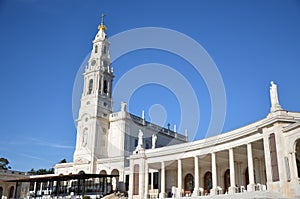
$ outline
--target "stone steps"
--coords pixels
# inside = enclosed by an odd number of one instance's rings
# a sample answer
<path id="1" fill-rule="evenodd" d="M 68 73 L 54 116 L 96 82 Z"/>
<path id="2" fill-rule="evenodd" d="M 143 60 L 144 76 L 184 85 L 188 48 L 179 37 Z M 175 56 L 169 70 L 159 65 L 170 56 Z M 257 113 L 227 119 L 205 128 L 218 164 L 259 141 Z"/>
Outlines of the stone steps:
<path id="1" fill-rule="evenodd" d="M 189 199 L 193 198 L 202 199 L 286 199 L 285 197 L 281 197 L 283 196 L 279 193 L 268 191 L 259 191 L 255 192 L 248 192 L 232 194 L 228 194 L 212 195 L 207 196 L 189 197 L 185 197 L 183 198 Z"/>

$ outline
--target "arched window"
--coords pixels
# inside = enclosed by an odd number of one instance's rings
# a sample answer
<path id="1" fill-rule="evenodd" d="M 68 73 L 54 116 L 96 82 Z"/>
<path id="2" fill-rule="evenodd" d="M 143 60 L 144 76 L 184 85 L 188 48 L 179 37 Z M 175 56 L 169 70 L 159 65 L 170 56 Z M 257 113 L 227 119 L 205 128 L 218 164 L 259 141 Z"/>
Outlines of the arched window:
<path id="1" fill-rule="evenodd" d="M 92 94 L 91 93 L 93 89 L 93 79 L 90 79 L 89 81 L 88 90 L 88 94 Z"/>
<path id="2" fill-rule="evenodd" d="M 103 48 L 103 54 L 106 54 L 107 49 L 105 45 Z"/>
<path id="3" fill-rule="evenodd" d="M 103 87 L 103 93 L 107 94 L 108 90 L 108 85 L 107 80 L 104 80 Z"/>
<path id="4" fill-rule="evenodd" d="M 212 173 L 209 171 L 205 173 L 204 178 L 204 188 L 206 192 L 206 193 L 210 193 L 210 189 L 212 189 Z"/>
<path id="5" fill-rule="evenodd" d="M 95 53 L 99 52 L 98 51 L 98 45 L 96 45 L 95 48 Z"/>

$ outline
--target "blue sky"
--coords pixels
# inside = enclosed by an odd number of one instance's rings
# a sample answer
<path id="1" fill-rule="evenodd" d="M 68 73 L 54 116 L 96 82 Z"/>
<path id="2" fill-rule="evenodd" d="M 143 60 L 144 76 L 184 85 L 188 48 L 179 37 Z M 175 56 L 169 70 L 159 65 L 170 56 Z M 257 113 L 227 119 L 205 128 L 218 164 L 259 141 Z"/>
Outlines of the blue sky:
<path id="1" fill-rule="evenodd" d="M 71 0 L 1 0 L 0 5 L 0 49 L 1 69 L 0 88 L 1 92 L 0 105 L 0 136 L 0 156 L 7 158 L 11 163 L 12 169 L 27 171 L 31 169 L 49 168 L 62 159 L 72 160 L 75 144 L 76 129 L 73 121 L 72 104 L 72 91 L 77 71 L 85 57 L 91 49 L 91 43 L 97 31 L 101 13 L 106 13 L 107 35 L 111 36 L 130 29 L 144 27 L 162 27 L 178 31 L 192 38 L 203 46 L 218 67 L 225 86 L 227 105 L 226 117 L 223 131 L 231 130 L 253 122 L 266 116 L 270 110 L 269 93 L 269 81 L 274 80 L 278 85 L 280 103 L 285 110 L 300 111 L 300 76 L 300 1 L 293 0 L 247 1 L 220 0 L 160 1 L 107 1 L 91 0 L 87 1 Z M 192 66 L 183 59 L 169 52 L 150 49 L 128 53 L 114 62 L 115 82 L 133 67 L 148 63 L 161 63 L 174 68 L 188 80 L 196 93 L 200 110 L 200 125 L 195 139 L 201 138 L 208 127 L 211 115 L 210 96 L 205 83 L 200 75 L 196 73 Z M 155 104 L 163 106 L 167 114 L 167 120 L 172 126 L 180 122 L 180 109 L 176 95 L 181 95 L 159 85 L 148 85 L 140 88 L 130 97 L 130 112 L 139 115 L 144 108 L 149 120 L 149 108 Z M 114 99 L 114 109 L 119 110 L 120 99 Z M 173 84 L 178 84 L 175 79 Z"/>

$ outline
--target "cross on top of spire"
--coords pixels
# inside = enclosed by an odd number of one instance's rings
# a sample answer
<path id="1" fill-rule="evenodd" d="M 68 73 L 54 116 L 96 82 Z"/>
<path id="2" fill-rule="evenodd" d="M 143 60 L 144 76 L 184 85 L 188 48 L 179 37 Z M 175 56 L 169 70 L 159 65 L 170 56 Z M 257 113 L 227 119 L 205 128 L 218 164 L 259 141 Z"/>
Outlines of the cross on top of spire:
<path id="1" fill-rule="evenodd" d="M 103 13 L 102 12 L 101 19 L 101 23 L 98 27 L 98 30 L 104 30 L 105 31 L 106 30 L 106 26 L 104 24 L 104 17 L 107 16 Z"/>
<path id="2" fill-rule="evenodd" d="M 101 25 L 104 25 L 104 17 L 107 15 L 103 13 L 102 12 L 101 19 Z"/>

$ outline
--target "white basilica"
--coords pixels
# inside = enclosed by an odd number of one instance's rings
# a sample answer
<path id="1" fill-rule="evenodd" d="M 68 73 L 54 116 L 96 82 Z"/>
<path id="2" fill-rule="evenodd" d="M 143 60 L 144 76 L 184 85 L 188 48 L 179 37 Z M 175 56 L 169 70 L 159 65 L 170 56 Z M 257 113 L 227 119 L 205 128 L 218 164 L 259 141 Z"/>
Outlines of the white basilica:
<path id="1" fill-rule="evenodd" d="M 187 134 L 183 135 L 169 128 L 161 127 L 144 120 L 144 116 L 140 117 L 133 115 L 126 111 L 126 103 L 122 103 L 120 112 L 112 112 L 112 83 L 114 76 L 110 66 L 109 43 L 105 32 L 106 28 L 102 21 L 98 28 L 98 32 L 93 42 L 93 49 L 84 73 L 84 87 L 81 99 L 81 105 L 77 122 L 77 133 L 76 148 L 74 154 L 74 162 L 59 164 L 55 166 L 55 175 L 62 175 L 77 174 L 81 172 L 89 174 L 106 174 L 119 175 L 116 184 L 118 191 L 128 191 L 129 198 L 156 198 L 192 196 L 197 197 L 225 194 L 232 196 L 239 194 L 250 194 L 253 198 L 256 194 L 263 193 L 281 197 L 300 197 L 300 113 L 287 111 L 281 108 L 278 100 L 276 83 L 271 82 L 270 92 L 271 106 L 270 113 L 263 119 L 235 130 L 201 140 L 191 142 L 187 142 Z"/>
<path id="2" fill-rule="evenodd" d="M 126 111 L 126 103 L 121 103 L 121 110 L 118 112 L 113 112 L 112 107 L 112 83 L 114 76 L 110 65 L 109 42 L 105 33 L 106 29 L 102 17 L 102 22 L 98 28 L 98 32 L 93 42 L 93 49 L 84 73 L 84 85 L 77 124 L 77 132 L 76 147 L 73 158 L 74 162 L 55 165 L 55 174 L 75 174 L 80 172 L 89 173 L 108 174 L 119 175 L 118 182 L 118 189 L 122 191 L 128 190 L 129 178 L 129 157 L 133 152 L 143 148 L 147 149 L 152 148 L 159 148 L 167 145 L 171 145 L 188 142 L 187 135 L 183 135 L 176 132 L 176 127 L 173 131 L 168 127 L 167 129 L 156 125 L 145 120 L 143 112 L 142 117 L 131 114 Z"/>

